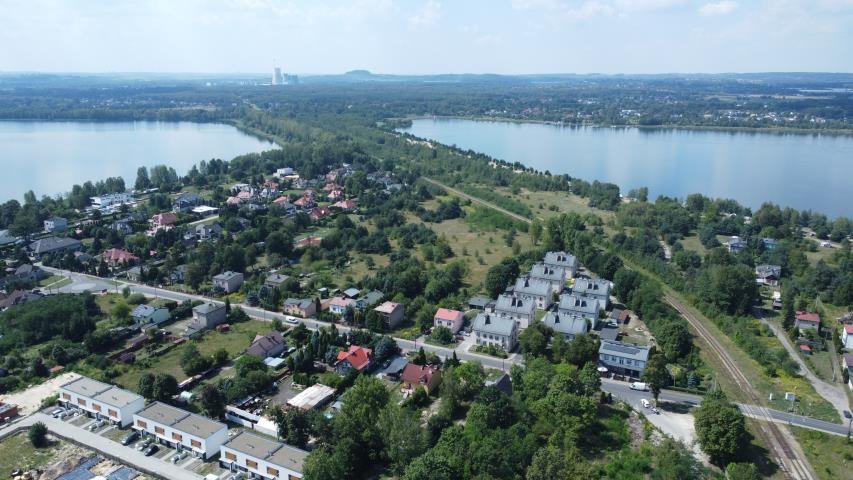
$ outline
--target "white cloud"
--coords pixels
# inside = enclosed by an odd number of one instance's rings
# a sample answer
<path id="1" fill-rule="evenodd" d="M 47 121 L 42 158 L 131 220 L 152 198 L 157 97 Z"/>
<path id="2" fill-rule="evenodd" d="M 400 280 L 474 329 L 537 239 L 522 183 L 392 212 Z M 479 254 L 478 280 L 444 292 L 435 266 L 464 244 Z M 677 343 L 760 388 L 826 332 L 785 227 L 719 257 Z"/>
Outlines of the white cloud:
<path id="1" fill-rule="evenodd" d="M 442 4 L 435 0 L 428 0 L 420 10 L 408 19 L 411 24 L 416 27 L 425 27 L 433 25 L 441 17 L 442 9 Z"/>
<path id="2" fill-rule="evenodd" d="M 738 3 L 732 0 L 722 0 L 720 1 L 707 3 L 699 8 L 699 13 L 704 16 L 726 15 L 732 12 L 738 8 Z"/>

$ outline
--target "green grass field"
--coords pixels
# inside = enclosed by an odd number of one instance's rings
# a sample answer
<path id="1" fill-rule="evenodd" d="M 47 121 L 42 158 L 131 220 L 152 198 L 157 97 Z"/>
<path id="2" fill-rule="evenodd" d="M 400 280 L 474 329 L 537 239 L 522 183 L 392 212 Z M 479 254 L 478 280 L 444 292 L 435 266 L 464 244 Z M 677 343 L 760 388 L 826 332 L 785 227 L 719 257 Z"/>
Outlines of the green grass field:
<path id="1" fill-rule="evenodd" d="M 32 446 L 28 439 L 26 431 L 5 438 L 0 444 L 0 471 L 3 475 L 7 475 L 16 468 L 29 469 L 42 469 L 57 461 L 77 456 L 85 455 L 86 451 L 71 444 L 55 441 L 45 448 L 37 449 Z"/>
<path id="2" fill-rule="evenodd" d="M 853 478 L 853 444 L 844 437 L 797 427 L 791 427 L 792 432 L 800 444 L 820 480 L 836 480 Z"/>

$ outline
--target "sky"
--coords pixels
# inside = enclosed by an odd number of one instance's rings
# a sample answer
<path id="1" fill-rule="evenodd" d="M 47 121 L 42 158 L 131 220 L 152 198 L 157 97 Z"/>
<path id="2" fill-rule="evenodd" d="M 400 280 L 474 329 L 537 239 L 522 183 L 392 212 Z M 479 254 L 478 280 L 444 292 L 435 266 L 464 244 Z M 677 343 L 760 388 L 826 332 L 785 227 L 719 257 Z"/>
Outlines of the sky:
<path id="1" fill-rule="evenodd" d="M 288 73 L 307 74 L 341 73 L 353 69 L 395 74 L 478 73 L 692 73 L 802 71 L 853 72 L 853 0 L 289 0 L 0 0 L 0 71 L 85 72 L 269 73 L 275 63 Z"/>

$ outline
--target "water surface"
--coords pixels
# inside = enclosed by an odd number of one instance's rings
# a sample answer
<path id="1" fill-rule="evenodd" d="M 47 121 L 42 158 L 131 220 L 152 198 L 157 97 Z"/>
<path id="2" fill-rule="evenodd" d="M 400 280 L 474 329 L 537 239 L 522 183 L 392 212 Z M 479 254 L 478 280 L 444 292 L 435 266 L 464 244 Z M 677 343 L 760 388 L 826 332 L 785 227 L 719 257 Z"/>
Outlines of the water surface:
<path id="1" fill-rule="evenodd" d="M 246 134 L 229 125 L 221 124 L 181 122 L 34 122 L 0 121 L 0 163 L 3 173 L 0 177 L 0 202 L 13 198 L 20 199 L 26 191 L 33 190 L 38 197 L 63 193 L 70 190 L 73 184 L 81 184 L 87 180 L 96 181 L 112 176 L 122 176 L 128 188 L 132 188 L 138 167 L 164 164 L 175 168 L 179 175 L 185 174 L 193 164 L 213 158 L 228 160 L 238 155 L 275 148 L 274 144 Z"/>
<path id="2" fill-rule="evenodd" d="M 749 207 L 758 208 L 764 200 L 802 210 L 810 209 L 824 213 L 831 217 L 844 216 L 853 217 L 853 136 L 735 132 L 706 130 L 570 127 L 541 124 L 428 118 L 415 120 L 408 133 L 465 149 L 472 149 L 506 161 L 518 162 L 541 171 L 564 174 L 590 181 L 597 180 L 615 183 L 625 192 L 633 187 L 648 186 L 652 199 L 661 194 L 681 198 L 696 192 L 713 197 L 732 198 Z"/>

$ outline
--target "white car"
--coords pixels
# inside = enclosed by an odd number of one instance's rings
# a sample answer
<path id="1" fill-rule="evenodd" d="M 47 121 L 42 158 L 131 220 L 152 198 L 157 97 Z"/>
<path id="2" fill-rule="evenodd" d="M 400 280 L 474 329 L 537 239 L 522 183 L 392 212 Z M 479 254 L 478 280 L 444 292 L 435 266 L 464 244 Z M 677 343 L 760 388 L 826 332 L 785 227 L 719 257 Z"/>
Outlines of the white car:
<path id="1" fill-rule="evenodd" d="M 644 408 L 649 408 L 651 407 L 651 403 L 646 399 L 641 399 L 641 403 Z"/>

